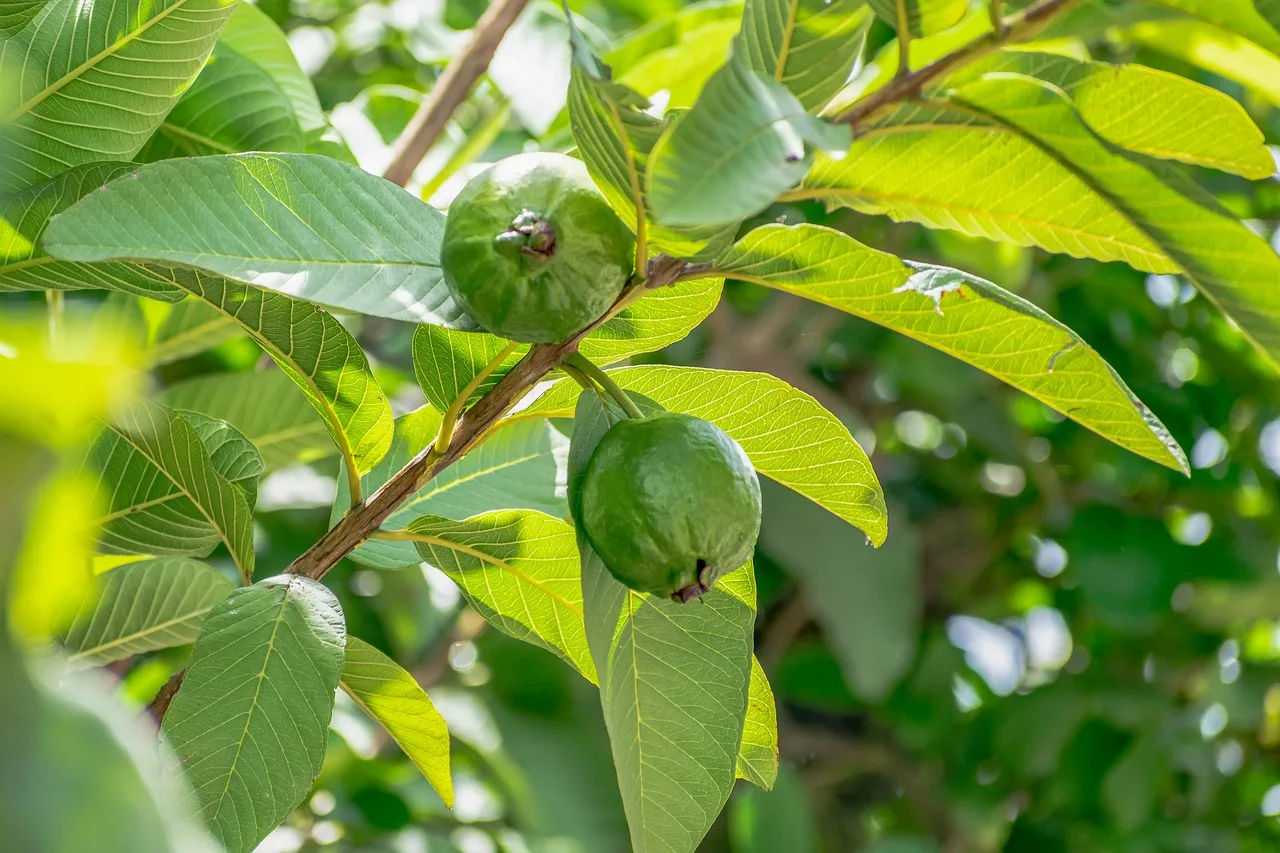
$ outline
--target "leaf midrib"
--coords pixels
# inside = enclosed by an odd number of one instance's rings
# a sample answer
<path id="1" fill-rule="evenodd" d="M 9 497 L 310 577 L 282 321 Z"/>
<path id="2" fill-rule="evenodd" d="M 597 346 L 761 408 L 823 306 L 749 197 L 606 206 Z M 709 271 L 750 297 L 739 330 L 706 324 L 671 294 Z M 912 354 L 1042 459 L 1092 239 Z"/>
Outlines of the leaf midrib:
<path id="1" fill-rule="evenodd" d="M 436 536 L 415 531 L 410 531 L 414 541 L 419 541 L 432 545 L 462 552 L 502 570 L 511 572 L 513 576 L 524 581 L 559 602 L 579 616 L 583 615 L 583 608 L 550 589 L 543 583 L 507 561 L 468 545 Z"/>
<path id="2" fill-rule="evenodd" d="M 143 629 L 87 649 L 83 649 L 67 657 L 67 661 L 75 661 L 98 654 L 106 650 L 118 647 L 166 629 L 196 617 L 207 615 L 212 610 L 213 604 L 189 612 Z"/>
<path id="3" fill-rule="evenodd" d="M 78 79 L 104 59 L 119 52 L 128 44 L 138 38 L 155 24 L 186 4 L 189 0 L 175 0 L 170 6 L 153 16 L 142 26 L 88 59 L 21 105 L 5 118 L 5 122 L 10 123 L 32 110 L 49 97 L 58 92 L 65 86 Z"/>

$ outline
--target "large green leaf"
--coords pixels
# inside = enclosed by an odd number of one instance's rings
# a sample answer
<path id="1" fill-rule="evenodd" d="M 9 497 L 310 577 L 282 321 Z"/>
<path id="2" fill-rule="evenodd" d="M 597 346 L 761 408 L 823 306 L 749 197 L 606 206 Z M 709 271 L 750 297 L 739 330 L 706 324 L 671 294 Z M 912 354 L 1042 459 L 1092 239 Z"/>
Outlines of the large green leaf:
<path id="1" fill-rule="evenodd" d="M 699 279 L 660 289 L 632 304 L 585 338 L 578 348 L 581 353 L 594 361 L 610 363 L 660 349 L 685 337 L 715 309 L 722 289 L 722 279 Z M 468 383 L 509 343 L 489 333 L 460 332 L 423 324 L 415 331 L 412 347 L 415 374 L 429 402 L 440 411 L 445 411 Z M 521 346 L 477 388 L 472 399 L 487 391 L 527 352 L 528 346 Z"/>
<path id="2" fill-rule="evenodd" d="M 199 412 L 231 424 L 258 448 L 268 471 L 299 462 L 312 462 L 336 451 L 324 421 L 291 378 L 281 370 L 257 370 L 252 372 L 212 374 L 185 381 L 165 389 L 160 400 L 173 408 Z"/>
<path id="3" fill-rule="evenodd" d="M 1146 272 L 1181 272 L 1238 323 L 1270 358 L 1280 357 L 1280 291 L 1267 284 L 1280 278 L 1280 257 L 1261 239 L 1185 176 L 1167 164 L 1120 151 L 1100 139 L 1083 121 L 1060 90 L 1025 76 L 1009 74 L 961 85 L 951 103 L 904 107 L 855 141 L 844 164 L 821 161 L 795 196 L 819 197 L 860 210 L 1082 257 L 1123 261 Z"/>
<path id="4" fill-rule="evenodd" d="M 1084 62 L 1061 55 L 1021 51 L 1005 51 L 947 80 L 946 86 L 960 85 L 986 74 L 1017 73 L 1047 81 L 1067 95 L 1091 130 L 1111 143 L 1141 154 L 1224 170 L 1254 179 L 1269 177 L 1276 171 L 1276 164 L 1264 143 L 1263 134 L 1241 105 L 1224 93 L 1181 76 L 1134 64 L 1119 66 L 1096 62 Z"/>
<path id="5" fill-rule="evenodd" d="M 717 424 L 743 447 L 758 472 L 809 498 L 864 531 L 875 545 L 883 542 L 888 530 L 883 495 L 869 460 L 842 423 L 808 395 L 767 374 L 665 366 L 645 366 L 613 369 L 608 374 L 627 390 L 647 396 L 668 410 L 692 414 Z M 562 417 L 571 415 L 580 390 L 577 385 L 566 380 L 554 387 L 517 416 Z"/>
<path id="6" fill-rule="evenodd" d="M 1169 56 L 1237 83 L 1276 105 L 1280 105 L 1280 51 L 1264 49 L 1246 38 L 1197 20 L 1174 18 L 1170 19 L 1139 21 L 1123 30 L 1125 37 L 1146 48 Z"/>
<path id="7" fill-rule="evenodd" d="M 0 39 L 7 39 L 21 31 L 41 10 L 50 0 L 3 0 L 0 4 Z"/>
<path id="8" fill-rule="evenodd" d="M 650 155 L 645 175 L 648 198 L 656 220 L 669 226 L 706 226 L 727 225 L 757 213 L 803 177 L 813 162 L 813 149 L 846 151 L 850 137 L 848 127 L 828 125 L 808 114 L 801 103 L 780 82 L 753 71 L 737 53 L 708 82 L 694 107 L 661 136 Z"/>
<path id="9" fill-rule="evenodd" d="M 759 661 L 753 657 L 749 683 L 748 702 L 741 744 L 736 764 L 736 775 L 765 790 L 771 790 L 777 778 L 779 766 L 777 715 L 774 697 L 766 675 Z"/>
<path id="10" fill-rule="evenodd" d="M 0 159 L 0 189 L 15 189 L 35 184 L 75 165 L 104 160 L 132 159 L 198 73 L 235 5 L 235 0 L 159 0 L 149 3 L 51 0 L 21 33 L 0 43 L 0 71 L 17 85 L 13 104 L 5 100 L 0 118 L 0 144 L 10 156 Z"/>
<path id="11" fill-rule="evenodd" d="M 438 261 L 445 217 L 392 184 L 350 165 L 314 154 L 240 154 L 164 161 L 139 168 L 132 176 L 115 180 L 53 219 L 44 237 L 45 250 L 64 260 L 98 261 L 126 259 L 178 264 L 200 268 L 241 282 L 340 309 L 413 322 L 429 322 L 463 328 L 473 327 L 449 296 Z"/>
<path id="12" fill-rule="evenodd" d="M 900 21 L 900 14 L 905 14 L 909 35 L 914 37 L 930 35 L 957 25 L 964 16 L 969 4 L 964 0 L 866 0 L 882 20 L 896 29 Z"/>
<path id="13" fill-rule="evenodd" d="M 796 96 L 805 109 L 815 112 L 825 106 L 847 81 L 861 50 L 873 14 L 864 0 L 747 0 L 743 14 L 742 28 L 736 40 L 735 50 L 745 58 L 752 69 L 781 83 Z"/>
<path id="14" fill-rule="evenodd" d="M 188 644 L 195 640 L 206 616 L 214 605 L 226 598 L 235 587 L 222 573 L 207 564 L 185 558 L 162 558 L 128 563 L 99 576 L 96 600 L 81 609 L 63 643 L 71 663 L 100 664 L 159 649 Z"/>
<path id="15" fill-rule="evenodd" d="M 492 624 L 509 635 L 552 651 L 593 682 L 597 678 L 585 635 L 578 552 L 573 527 L 562 520 L 526 509 L 483 513 L 460 522 L 432 516 L 418 517 L 407 527 L 422 558 L 457 582 L 470 604 Z"/>
<path id="16" fill-rule="evenodd" d="M 198 298 L 188 298 L 176 304 L 164 318 L 156 332 L 155 338 L 146 352 L 147 362 L 153 366 L 167 364 L 207 350 L 243 334 L 243 329 L 235 320 Z"/>
<path id="17" fill-rule="evenodd" d="M 1175 0 L 1152 0 L 1152 2 L 1190 14 L 1231 33 L 1241 36 L 1280 57 L 1280 15 L 1273 9 L 1270 19 L 1261 13 L 1264 0 Z"/>
<path id="18" fill-rule="evenodd" d="M 236 591 L 211 611 L 191 654 L 183 683 L 164 717 L 163 737 L 177 755 L 202 817 L 230 853 L 248 853 L 294 809 L 310 789 L 321 768 L 344 655 L 346 632 L 342 611 L 335 596 L 320 583 L 301 576 L 284 575 Z"/>
<path id="19" fill-rule="evenodd" d="M 260 151 L 297 152 L 304 148 L 303 134 L 286 95 L 268 71 L 254 60 L 219 41 L 204 68 L 137 156 L 140 162 L 152 162 L 169 158 Z M 245 2 L 240 8 L 254 8 Z"/>
<path id="20" fill-rule="evenodd" d="M 381 724 L 440 795 L 447 806 L 453 808 L 454 795 L 449 763 L 449 735 L 445 721 L 414 677 L 393 660 L 371 645 L 354 637 L 347 637 L 340 686 L 368 715 Z"/>
<path id="21" fill-rule="evenodd" d="M 87 464 L 100 472 L 107 514 L 102 520 L 102 548 L 115 553 L 207 555 L 219 541 L 225 543 L 244 578 L 251 578 L 254 563 L 252 513 L 257 479 L 263 471 L 261 457 L 248 441 L 228 425 L 193 413 L 182 414 L 157 403 L 141 401 L 122 412 L 94 444 Z"/>
<path id="22" fill-rule="evenodd" d="M 543 419 L 503 426 L 425 485 L 384 522 L 385 529 L 401 529 L 423 514 L 459 520 L 493 510 L 534 510 L 558 517 L 567 515 L 564 493 L 564 464 L 566 439 Z M 396 420 L 396 436 L 385 459 L 364 477 L 365 492 L 370 493 L 434 440 L 440 424 L 440 414 L 426 407 Z M 350 554 L 351 559 L 372 567 L 393 569 L 420 563 L 421 559 L 412 543 L 371 539 L 363 543 Z M 346 485 L 340 482 L 331 521 L 336 522 L 347 506 Z"/>
<path id="23" fill-rule="evenodd" d="M 790 227 L 771 224 L 751 232 L 719 259 L 718 265 L 731 276 L 798 294 L 891 328 L 979 367 L 1121 446 L 1176 470 L 1188 471 L 1185 455 L 1157 418 L 1138 400 L 1112 368 L 1078 335 L 1029 302 L 986 281 L 952 269 L 903 262 L 893 256 L 867 247 L 839 231 L 808 224 Z"/>
<path id="24" fill-rule="evenodd" d="M 298 386 L 323 419 L 348 468 L 349 476 L 369 471 L 386 453 L 392 440 L 393 426 L 390 404 L 379 387 L 360 345 L 332 315 L 317 307 L 274 292 L 247 287 L 216 276 L 197 274 L 183 284 L 195 295 L 238 323 L 276 362 L 284 373 Z"/>
<path id="25" fill-rule="evenodd" d="M 88 288 L 119 290 L 168 301 L 180 300 L 182 293 L 171 281 L 172 275 L 128 263 L 89 264 L 60 261 L 48 255 L 40 245 L 50 217 L 69 207 L 85 195 L 109 181 L 132 170 L 133 165 L 121 163 L 95 163 L 74 167 L 53 178 L 7 198 L 0 194 L 0 292 L 19 290 L 64 290 Z"/>
<path id="26" fill-rule="evenodd" d="M 271 18 L 257 6 L 249 3 L 240 3 L 222 31 L 218 43 L 250 59 L 268 72 L 278 87 L 286 95 L 298 125 L 309 141 L 327 129 L 327 124 L 320 102 L 310 79 L 300 66 L 286 36 Z"/>
<path id="27" fill-rule="evenodd" d="M 728 574 L 694 604 L 680 604 L 664 598 L 634 592 L 613 579 L 584 538 L 578 534 L 587 638 L 599 678 L 601 700 L 635 853 L 692 853 L 713 823 L 733 788 L 743 735 L 752 660 L 755 597 L 754 576 L 750 566 Z M 571 482 L 581 476 L 592 451 L 609 425 L 598 397 L 586 393 L 576 406 L 574 439 L 571 451 Z"/>

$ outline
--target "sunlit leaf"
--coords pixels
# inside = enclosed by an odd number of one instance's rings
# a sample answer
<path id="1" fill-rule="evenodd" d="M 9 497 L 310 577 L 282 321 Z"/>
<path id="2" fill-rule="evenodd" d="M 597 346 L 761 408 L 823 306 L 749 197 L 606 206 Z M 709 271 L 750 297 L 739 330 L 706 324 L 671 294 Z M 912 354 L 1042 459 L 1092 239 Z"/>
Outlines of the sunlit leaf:
<path id="1" fill-rule="evenodd" d="M 176 288 L 166 273 L 129 263 L 86 264 L 55 260 L 42 249 L 41 242 L 50 217 L 69 207 L 85 195 L 116 177 L 126 174 L 136 167 L 123 163 L 97 163 L 74 167 L 53 178 L 7 198 L 0 196 L 0 292 L 19 290 L 71 290 L 89 288 L 118 290 L 173 302 L 182 297 L 182 291 Z"/>
<path id="2" fill-rule="evenodd" d="M 267 71 L 286 96 L 300 128 L 307 139 L 317 137 L 327 126 L 323 110 L 310 79 L 300 66 L 286 36 L 272 19 L 257 6 L 249 3 L 239 3 L 219 37 L 218 44 L 249 58 Z"/>
<path id="3" fill-rule="evenodd" d="M 431 516 L 419 517 L 407 527 L 423 560 L 441 570 L 458 584 L 470 604 L 502 632 L 552 651 L 593 682 L 596 674 L 585 636 L 578 552 L 572 526 L 559 519 L 525 509 L 485 513 L 460 522 Z"/>
<path id="4" fill-rule="evenodd" d="M 296 807 L 311 787 L 322 766 L 346 640 L 344 618 L 336 597 L 322 584 L 298 575 L 274 577 L 233 593 L 210 612 L 189 658 L 183 683 L 164 716 L 163 737 L 178 756 L 202 818 L 230 853 L 248 853 Z"/>
<path id="5" fill-rule="evenodd" d="M 810 111 L 821 109 L 845 84 L 860 53 L 872 16 L 868 5 L 860 0 L 748 0 L 744 7 L 742 29 L 736 41 L 736 49 L 747 61 L 752 69 L 781 83 Z"/>
<path id="6" fill-rule="evenodd" d="M 0 117 L 0 144 L 10 156 L 0 159 L 0 189 L 12 190 L 32 185 L 79 164 L 105 160 L 128 160 L 136 154 L 203 65 L 235 4 L 235 0 L 157 0 L 151 3 L 52 1 L 15 37 L 0 42 L 0 70 L 18 85 L 13 105 L 5 100 Z"/>
<path id="7" fill-rule="evenodd" d="M 254 561 L 252 515 L 253 493 L 248 490 L 262 470 L 261 459 L 250 443 L 228 426 L 199 416 L 184 416 L 169 408 L 142 400 L 120 413 L 95 445 L 89 464 L 101 472 L 110 502 L 104 525 L 104 545 L 123 552 L 206 555 L 219 540 L 226 544 L 243 577 L 251 578 Z"/>
<path id="8" fill-rule="evenodd" d="M 1144 20 L 1124 29 L 1125 35 L 1145 47 L 1221 76 L 1263 96 L 1273 104 L 1280 105 L 1280 50 L 1267 50 L 1245 37 L 1192 19 Z"/>
<path id="9" fill-rule="evenodd" d="M 242 154 L 164 161 L 139 168 L 133 175 L 115 180 L 54 218 L 44 236 L 44 249 L 63 260 L 98 261 L 126 259 L 195 266 L 230 279 L 340 309 L 413 322 L 428 322 L 464 328 L 472 325 L 450 298 L 439 264 L 439 247 L 443 234 L 444 216 L 389 182 L 342 162 L 308 154 Z"/>
<path id="10" fill-rule="evenodd" d="M 949 28 L 960 22 L 968 6 L 967 0 L 867 0 L 869 4 L 883 21 L 896 29 L 899 23 L 899 5 L 905 14 L 910 36 L 927 36 Z"/>
<path id="11" fill-rule="evenodd" d="M 653 365 L 614 369 L 608 374 L 626 390 L 647 396 L 668 410 L 693 414 L 717 425 L 741 444 L 758 472 L 802 494 L 864 531 L 875 544 L 882 543 L 887 532 L 887 521 L 881 487 L 864 452 L 852 438 L 845 426 L 811 397 L 768 374 Z M 567 379 L 556 386 L 518 415 L 565 417 L 572 414 L 581 389 Z"/>
<path id="12" fill-rule="evenodd" d="M 565 438 L 545 421 L 537 420 L 498 428 L 481 443 L 431 481 L 393 513 L 382 526 L 386 529 L 401 529 L 423 514 L 461 520 L 492 510 L 534 510 L 558 517 L 568 515 L 564 495 Z M 440 414 L 426 407 L 396 420 L 396 436 L 385 459 L 363 478 L 366 494 L 373 491 L 434 440 L 440 424 Z M 396 568 L 417 564 L 422 560 L 412 543 L 372 539 L 363 543 L 350 554 L 352 560 L 377 568 Z M 340 482 L 331 521 L 336 522 L 348 505 L 346 484 Z"/>
<path id="13" fill-rule="evenodd" d="M 709 77 L 727 60 L 732 42 L 741 27 L 742 3 L 731 0 L 712 0 L 688 5 L 658 19 L 626 36 L 606 54 L 605 59 L 615 72 L 618 82 L 649 97 L 662 93 L 668 109 L 692 107 Z"/>
<path id="14" fill-rule="evenodd" d="M 339 686 L 370 716 L 381 724 L 440 795 L 446 806 L 453 808 L 454 796 L 449 761 L 449 734 L 444 720 L 427 695 L 411 674 L 376 648 L 357 638 L 348 636 Z"/>
<path id="15" fill-rule="evenodd" d="M 1263 12 L 1263 6 L 1266 0 L 1196 0 L 1151 0 L 1155 3 L 1187 13 L 1229 32 L 1245 38 L 1280 57 L 1280 15 L 1273 8 L 1270 20 Z"/>
<path id="16" fill-rule="evenodd" d="M 804 296 L 899 331 L 978 367 L 1029 394 L 1121 446 L 1178 471 L 1188 470 L 1184 454 L 1156 417 L 1138 400 L 1115 372 L 1083 339 L 1034 305 L 986 281 L 955 270 L 920 264 L 905 264 L 894 256 L 867 247 L 841 232 L 815 225 L 786 226 L 770 225 L 750 232 L 718 261 L 732 276 Z"/>
<path id="17" fill-rule="evenodd" d="M 736 775 L 765 790 L 771 790 L 777 777 L 779 764 L 777 721 L 777 713 L 773 693 L 763 669 L 758 660 L 753 656 L 749 683 L 748 702 L 742 738 L 736 765 Z"/>
<path id="18" fill-rule="evenodd" d="M 160 400 L 173 408 L 199 412 L 230 424 L 242 433 L 261 452 L 267 472 L 298 462 L 311 462 L 336 452 L 323 419 L 286 372 L 274 370 L 256 370 L 248 372 L 212 374 L 185 381 L 166 388 Z"/>
<path id="19" fill-rule="evenodd" d="M 100 664 L 159 649 L 188 644 L 195 640 L 209 610 L 233 591 L 234 586 L 221 572 L 206 564 L 185 558 L 163 558 L 129 563 L 99 576 L 96 600 L 92 605 L 81 609 L 63 643 L 71 663 Z"/>

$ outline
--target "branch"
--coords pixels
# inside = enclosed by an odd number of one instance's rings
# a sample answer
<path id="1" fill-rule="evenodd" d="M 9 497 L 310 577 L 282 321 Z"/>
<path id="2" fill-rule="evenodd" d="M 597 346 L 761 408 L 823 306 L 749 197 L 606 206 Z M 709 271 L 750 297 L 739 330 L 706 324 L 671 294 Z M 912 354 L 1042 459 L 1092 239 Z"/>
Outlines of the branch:
<path id="1" fill-rule="evenodd" d="M 1081 0 L 1039 0 L 1041 1 L 1003 22 L 1003 26 L 980 37 L 919 70 L 899 76 L 855 103 L 833 120 L 837 123 L 857 125 L 867 121 L 885 109 L 916 97 L 927 85 L 950 74 L 1007 44 L 1030 39 L 1037 35 L 1057 16 L 1077 4 Z"/>
<path id="2" fill-rule="evenodd" d="M 468 95 L 476 82 L 485 72 L 504 35 L 527 4 L 529 0 L 494 0 L 477 22 L 470 41 L 461 52 L 453 58 L 396 142 L 391 161 L 382 176 L 400 186 L 407 184 L 417 166 L 440 135 L 453 113 Z"/>

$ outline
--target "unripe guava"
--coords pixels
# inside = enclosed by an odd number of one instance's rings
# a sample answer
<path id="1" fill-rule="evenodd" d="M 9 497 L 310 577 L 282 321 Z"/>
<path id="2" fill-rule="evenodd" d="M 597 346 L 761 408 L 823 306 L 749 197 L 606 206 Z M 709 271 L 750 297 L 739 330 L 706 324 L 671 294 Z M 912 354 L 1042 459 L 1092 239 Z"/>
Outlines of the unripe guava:
<path id="1" fill-rule="evenodd" d="M 447 219 L 441 255 L 444 278 L 455 300 L 487 331 L 517 342 L 548 343 L 563 341 L 603 314 L 614 303 L 633 269 L 635 238 L 602 197 L 581 161 L 556 153 L 527 153 L 506 158 L 473 178 L 452 202 Z"/>
<path id="2" fill-rule="evenodd" d="M 751 555 L 761 527 L 761 495 L 757 475 L 741 446 L 717 426 L 691 415 L 666 413 L 647 418 L 621 420 L 606 432 L 593 452 L 584 473 L 576 509 L 579 523 L 591 545 L 614 577 L 631 588 L 687 602 L 707 591 L 720 576 L 741 567 Z"/>

